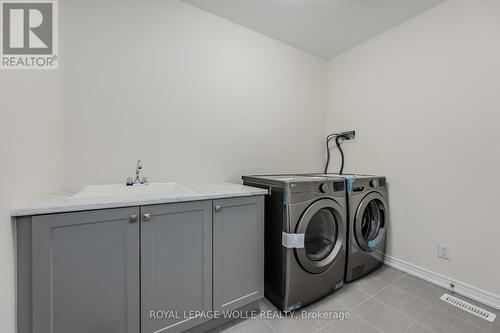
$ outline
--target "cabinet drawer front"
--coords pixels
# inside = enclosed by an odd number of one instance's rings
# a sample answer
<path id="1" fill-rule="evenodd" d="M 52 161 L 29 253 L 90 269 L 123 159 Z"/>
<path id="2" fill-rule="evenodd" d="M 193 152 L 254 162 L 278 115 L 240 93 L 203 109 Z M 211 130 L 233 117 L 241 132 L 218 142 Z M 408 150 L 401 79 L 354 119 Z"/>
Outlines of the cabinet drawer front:
<path id="1" fill-rule="evenodd" d="M 230 311 L 257 300 L 263 297 L 264 281 L 264 204 L 262 196 L 214 200 L 214 310 Z"/>
<path id="2" fill-rule="evenodd" d="M 142 332 L 179 332 L 202 323 L 204 319 L 194 318 L 188 311 L 208 311 L 212 309 L 212 226 L 211 201 L 203 201 L 142 207 L 141 241 L 142 257 L 141 261 L 142 283 Z M 163 310 L 168 314 L 161 314 Z"/>
<path id="3" fill-rule="evenodd" d="M 33 248 L 32 252 L 33 268 L 33 332 L 64 333 L 115 332 L 138 333 L 139 325 L 139 223 L 130 223 L 130 216 L 138 216 L 139 208 L 126 208 L 86 212 L 37 216 L 33 217 Z"/>

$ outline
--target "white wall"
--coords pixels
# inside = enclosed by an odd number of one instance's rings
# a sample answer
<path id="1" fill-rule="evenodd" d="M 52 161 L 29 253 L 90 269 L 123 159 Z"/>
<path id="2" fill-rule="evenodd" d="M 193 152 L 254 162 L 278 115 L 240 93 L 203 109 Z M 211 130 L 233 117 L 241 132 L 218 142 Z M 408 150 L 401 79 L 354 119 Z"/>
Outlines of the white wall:
<path id="1" fill-rule="evenodd" d="M 17 206 L 22 206 L 33 199 L 62 189 L 64 180 L 63 172 L 64 132 L 64 122 L 62 88 L 62 68 L 56 71 L 48 70 L 20 70 L 0 71 L 0 172 L 1 178 L 0 197 L 0 332 L 15 333 L 15 272 L 14 268 L 15 256 L 14 228 L 10 216 L 10 208 Z"/>
<path id="2" fill-rule="evenodd" d="M 388 251 L 390 255 L 500 296 L 500 268 L 498 255 L 500 251 L 500 223 L 498 209 L 500 178 L 496 176 L 500 170 L 500 60 L 500 0 L 450 0 L 444 4 L 330 61 L 329 69 L 327 127 L 329 131 L 348 128 L 359 129 L 359 141 L 345 146 L 347 157 L 346 171 L 387 175 L 390 185 L 392 221 Z M 452 261 L 437 259 L 437 241 L 442 241 L 452 246 Z"/>
<path id="3" fill-rule="evenodd" d="M 34 198 L 61 189 L 63 185 L 63 135 L 62 78 L 61 71 L 0 71 L 0 123 L 2 127 L 0 134 L 0 173 L 1 177 L 0 198 L 0 331 L 8 333 L 14 332 L 15 324 L 14 239 L 13 226 L 10 217 L 10 209 L 14 206 L 20 206 Z"/>
<path id="4" fill-rule="evenodd" d="M 133 174 L 137 158 L 143 158 L 145 174 L 153 181 L 234 181 L 239 182 L 242 174 L 256 173 L 319 170 L 323 162 L 324 121 L 326 104 L 326 62 L 312 56 L 178 1 L 95 1 L 66 0 L 63 12 L 65 23 L 63 31 L 65 44 L 66 184 L 69 189 L 78 189 L 87 184 L 123 182 L 126 177 Z"/>

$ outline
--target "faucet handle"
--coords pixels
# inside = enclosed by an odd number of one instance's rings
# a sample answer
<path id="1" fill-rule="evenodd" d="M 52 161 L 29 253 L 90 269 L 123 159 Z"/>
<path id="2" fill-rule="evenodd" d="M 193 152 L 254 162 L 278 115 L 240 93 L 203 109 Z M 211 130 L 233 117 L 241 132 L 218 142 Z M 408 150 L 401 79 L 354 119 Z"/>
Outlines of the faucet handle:
<path id="1" fill-rule="evenodd" d="M 127 186 L 132 186 L 134 182 L 132 177 L 128 177 L 126 183 Z"/>
<path id="2" fill-rule="evenodd" d="M 147 177 L 142 177 L 141 183 L 145 185 L 148 185 L 149 184 L 148 179 Z"/>

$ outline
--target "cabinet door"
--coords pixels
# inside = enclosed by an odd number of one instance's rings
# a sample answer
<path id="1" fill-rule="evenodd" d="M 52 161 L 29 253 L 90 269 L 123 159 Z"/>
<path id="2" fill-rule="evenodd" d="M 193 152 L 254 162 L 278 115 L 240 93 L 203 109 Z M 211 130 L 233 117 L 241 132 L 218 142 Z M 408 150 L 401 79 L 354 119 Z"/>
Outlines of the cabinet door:
<path id="1" fill-rule="evenodd" d="M 214 200 L 214 310 L 230 311 L 257 300 L 263 297 L 264 287 L 264 200 L 263 196 Z"/>
<path id="2" fill-rule="evenodd" d="M 212 309 L 212 224 L 211 201 L 191 202 L 142 207 L 141 240 L 142 332 L 179 332 L 202 323 L 206 319 L 194 318 L 196 311 L 208 311 Z"/>
<path id="3" fill-rule="evenodd" d="M 33 333 L 67 333 L 116 332 L 137 333 L 140 327 L 139 320 L 139 262 L 139 208 L 126 208 L 74 213 L 37 216 L 33 218 L 32 250 L 33 266 Z"/>

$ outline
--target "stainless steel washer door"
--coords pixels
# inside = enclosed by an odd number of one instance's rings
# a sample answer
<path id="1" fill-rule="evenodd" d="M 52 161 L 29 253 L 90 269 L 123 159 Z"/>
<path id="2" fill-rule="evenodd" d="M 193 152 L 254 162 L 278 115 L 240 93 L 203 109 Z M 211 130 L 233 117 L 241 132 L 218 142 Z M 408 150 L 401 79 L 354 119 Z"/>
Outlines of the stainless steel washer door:
<path id="1" fill-rule="evenodd" d="M 387 213 L 386 204 L 384 198 L 377 192 L 371 192 L 360 202 L 355 216 L 354 227 L 354 231 L 357 243 L 364 251 L 371 252 L 377 249 L 385 236 Z"/>
<path id="2" fill-rule="evenodd" d="M 320 199 L 309 206 L 303 214 L 297 226 L 296 233 L 304 234 L 304 248 L 297 248 L 295 251 L 297 258 L 302 267 L 307 271 L 315 274 L 323 272 L 329 269 L 334 263 L 339 253 L 344 241 L 344 221 L 342 221 L 342 208 L 336 201 L 329 199 Z"/>

